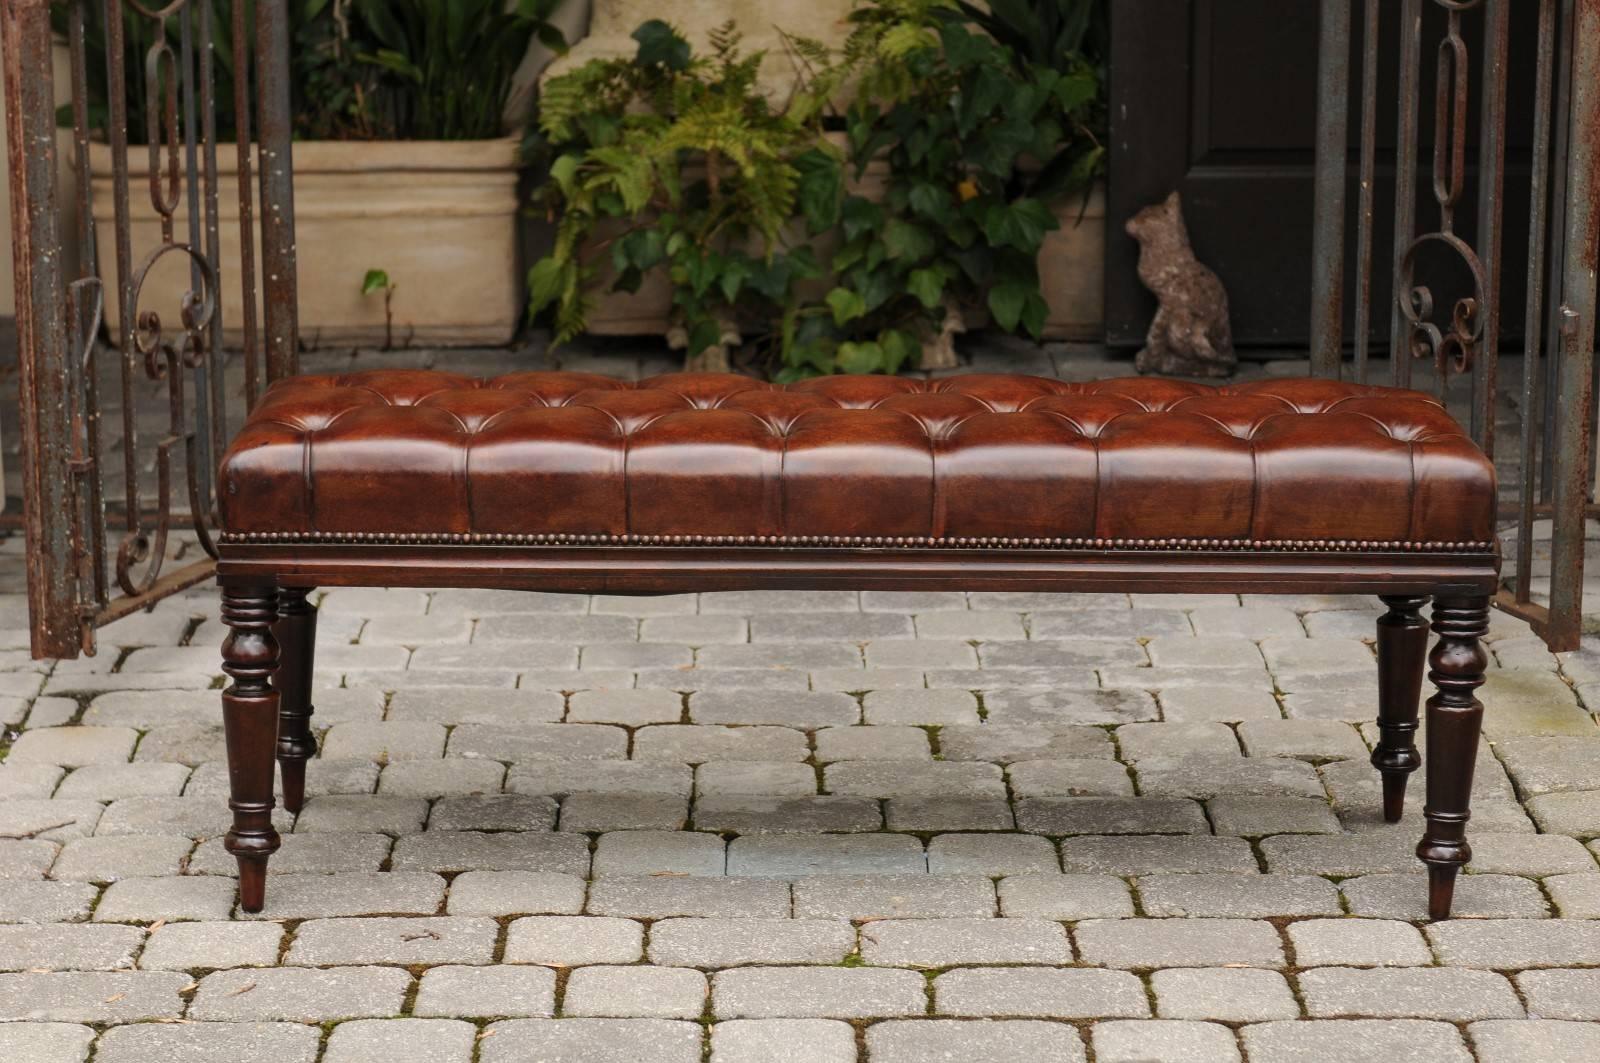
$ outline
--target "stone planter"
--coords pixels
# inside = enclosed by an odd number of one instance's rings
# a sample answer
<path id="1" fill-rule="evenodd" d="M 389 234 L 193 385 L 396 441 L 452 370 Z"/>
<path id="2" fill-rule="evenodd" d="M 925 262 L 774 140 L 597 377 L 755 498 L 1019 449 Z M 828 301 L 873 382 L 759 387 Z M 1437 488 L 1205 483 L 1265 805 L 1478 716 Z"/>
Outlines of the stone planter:
<path id="1" fill-rule="evenodd" d="M 394 345 L 485 346 L 509 343 L 521 321 L 526 289 L 518 265 L 518 139 L 464 142 L 297 142 L 294 146 L 300 337 L 306 347 L 383 345 L 386 335 L 384 297 L 361 294 L 367 270 L 384 269 L 393 283 Z M 243 301 L 238 275 L 239 231 L 235 147 L 219 146 L 223 314 L 227 344 L 238 344 Z M 107 322 L 116 337 L 116 266 L 110 150 L 98 144 L 91 147 L 97 249 L 108 288 Z M 141 146 L 130 150 L 133 263 L 160 244 L 160 220 L 148 195 L 148 151 Z M 142 309 L 155 309 L 165 321 L 177 322 L 177 298 L 189 285 L 181 256 L 170 256 L 149 277 Z M 179 240 L 187 239 L 186 205 L 176 221 Z"/>
<path id="2" fill-rule="evenodd" d="M 1086 205 L 1081 197 L 1073 197 L 1056 205 L 1055 212 L 1061 228 L 1046 235 L 1038 261 L 1042 294 L 1050 306 L 1043 337 L 1053 340 L 1100 340 L 1104 333 L 1104 268 L 1106 241 L 1105 183 L 1097 182 Z"/>

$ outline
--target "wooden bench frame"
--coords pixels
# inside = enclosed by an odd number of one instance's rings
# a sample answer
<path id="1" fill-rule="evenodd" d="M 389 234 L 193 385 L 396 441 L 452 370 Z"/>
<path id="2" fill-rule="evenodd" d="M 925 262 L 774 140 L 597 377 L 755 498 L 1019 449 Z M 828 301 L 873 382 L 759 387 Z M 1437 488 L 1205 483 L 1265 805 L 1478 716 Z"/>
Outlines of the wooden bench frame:
<path id="1" fill-rule="evenodd" d="M 1416 852 L 1429 869 L 1429 913 L 1434 920 L 1449 917 L 1457 874 L 1471 857 L 1465 834 L 1483 707 L 1474 692 L 1484 681 L 1490 602 L 1499 582 L 1499 551 L 1491 544 L 1452 543 L 980 540 L 976 541 L 703 539 L 696 537 L 416 536 L 368 534 L 313 538 L 264 534 L 223 536 L 217 575 L 223 592 L 224 669 L 233 681 L 223 695 L 234 824 L 224 844 L 239 860 L 241 907 L 254 913 L 264 906 L 267 860 L 280 844 L 272 823 L 274 754 L 282 772 L 285 808 L 297 814 L 304 803 L 306 761 L 318 751 L 311 727 L 316 609 L 307 598 L 313 588 L 390 586 L 648 595 L 723 590 L 870 590 L 1379 595 L 1388 610 L 1377 620 L 1379 742 L 1370 759 L 1383 778 L 1385 820 L 1400 821 L 1408 778 L 1423 762 L 1415 744 L 1425 659 L 1436 693 L 1428 699 L 1426 832 Z M 1421 615 L 1431 599 L 1435 647 L 1427 653 L 1429 622 Z"/>

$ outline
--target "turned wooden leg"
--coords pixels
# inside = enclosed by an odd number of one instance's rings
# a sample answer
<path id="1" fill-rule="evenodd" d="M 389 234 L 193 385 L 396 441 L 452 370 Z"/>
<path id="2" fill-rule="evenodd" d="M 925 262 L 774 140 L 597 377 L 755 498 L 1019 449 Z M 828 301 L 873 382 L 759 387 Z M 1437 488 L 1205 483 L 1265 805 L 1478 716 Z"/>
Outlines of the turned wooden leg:
<path id="1" fill-rule="evenodd" d="M 1379 683 L 1378 743 L 1371 756 L 1371 763 L 1382 775 L 1384 819 L 1392 824 L 1402 819 L 1408 778 L 1422 763 L 1415 744 L 1422 684 L 1427 654 L 1428 623 L 1420 613 L 1430 600 L 1425 596 L 1382 596 L 1388 611 L 1377 621 L 1377 640 Z"/>
<path id="2" fill-rule="evenodd" d="M 271 682 L 280 654 L 272 631 L 277 619 L 277 588 L 256 586 L 223 586 L 222 619 L 230 630 L 223 644 L 223 669 L 233 682 L 222 694 L 229 772 L 233 826 L 224 839 L 225 848 L 237 858 L 240 876 L 240 906 L 247 912 L 261 911 L 264 903 L 267 860 L 281 843 L 273 824 L 273 754 L 278 722 L 279 694 Z"/>
<path id="3" fill-rule="evenodd" d="M 1449 917 L 1457 874 L 1472 856 L 1465 836 L 1483 708 L 1474 691 L 1483 684 L 1488 657 L 1480 641 L 1488 630 L 1489 597 L 1485 596 L 1438 598 L 1434 605 L 1432 626 L 1439 639 L 1429 656 L 1429 678 L 1438 690 L 1427 702 L 1427 774 L 1426 831 L 1416 853 L 1429 867 L 1430 890 L 1429 909 L 1431 919 L 1441 920 Z"/>
<path id="4" fill-rule="evenodd" d="M 299 814 L 304 804 L 306 762 L 317 754 L 317 743 L 311 729 L 314 652 L 317 609 L 307 601 L 309 590 L 302 588 L 284 588 L 279 591 L 278 619 L 274 632 L 283 654 L 273 683 L 279 693 L 277 758 L 282 780 L 284 806 L 290 813 Z"/>

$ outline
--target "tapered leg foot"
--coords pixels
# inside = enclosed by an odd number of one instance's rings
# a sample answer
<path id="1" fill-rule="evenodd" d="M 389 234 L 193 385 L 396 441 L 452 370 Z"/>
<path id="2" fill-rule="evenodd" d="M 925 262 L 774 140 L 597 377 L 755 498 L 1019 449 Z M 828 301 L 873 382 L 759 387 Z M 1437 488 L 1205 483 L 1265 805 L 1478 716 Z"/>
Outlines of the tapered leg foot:
<path id="1" fill-rule="evenodd" d="M 1451 913 L 1456 880 L 1462 864 L 1449 863 L 1447 864 L 1434 864 L 1429 866 L 1429 919 L 1435 921 L 1447 920 Z"/>
<path id="2" fill-rule="evenodd" d="M 1404 814 L 1405 798 L 1410 775 L 1410 770 L 1399 772 L 1385 772 L 1382 777 L 1383 801 L 1383 813 L 1385 822 L 1393 824 L 1400 822 Z"/>
<path id="3" fill-rule="evenodd" d="M 271 682 L 280 657 L 272 629 L 277 620 L 277 590 L 272 587 L 223 587 L 222 618 L 229 630 L 223 646 L 223 670 L 233 680 L 222 696 L 233 824 L 224 841 L 225 849 L 239 859 L 241 908 L 250 912 L 260 911 L 264 904 L 266 866 L 269 858 L 281 843 L 272 823 L 273 799 L 273 756 L 278 724 L 279 694 Z"/>
<path id="4" fill-rule="evenodd" d="M 239 875 L 239 888 L 240 904 L 243 911 L 250 913 L 258 913 L 264 908 L 267 865 L 267 858 L 245 855 L 238 855 L 237 860 Z"/>
<path id="5" fill-rule="evenodd" d="M 1415 742 L 1422 683 L 1426 663 L 1428 624 L 1420 613 L 1430 600 L 1424 596 L 1382 596 L 1387 611 L 1377 622 L 1379 688 L 1378 741 L 1370 762 L 1382 774 L 1385 821 L 1395 823 L 1402 819 L 1408 778 L 1422 763 Z"/>
<path id="6" fill-rule="evenodd" d="M 284 806 L 290 813 L 298 814 L 303 808 L 307 761 L 316 755 L 317 745 L 311 726 L 313 713 L 312 694 L 317 609 L 307 601 L 309 590 L 301 588 L 283 588 L 279 594 L 278 620 L 273 633 L 281 646 L 282 658 L 273 683 L 279 693 L 277 758 L 282 781 Z"/>
<path id="7" fill-rule="evenodd" d="M 1470 818 L 1470 800 L 1483 708 L 1474 691 L 1483 684 L 1487 658 L 1481 640 L 1488 630 L 1489 599 L 1485 596 L 1438 599 L 1433 610 L 1433 629 L 1439 639 L 1430 655 L 1429 678 L 1438 690 L 1427 702 L 1427 778 L 1426 831 L 1416 853 L 1430 869 L 1430 917 L 1437 920 L 1449 917 L 1457 873 L 1472 858 L 1465 829 Z"/>

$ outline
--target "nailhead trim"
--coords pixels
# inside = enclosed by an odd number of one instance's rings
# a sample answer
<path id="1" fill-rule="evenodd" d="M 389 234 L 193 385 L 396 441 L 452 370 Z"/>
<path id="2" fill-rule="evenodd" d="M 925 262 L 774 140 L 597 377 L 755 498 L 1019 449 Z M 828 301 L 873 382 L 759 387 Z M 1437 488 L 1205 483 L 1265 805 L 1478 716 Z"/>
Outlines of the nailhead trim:
<path id="1" fill-rule="evenodd" d="M 302 543 L 307 544 L 605 546 L 647 546 L 690 547 L 723 546 L 791 548 L 805 547 L 921 549 L 1003 549 L 1211 551 L 1303 551 L 1326 552 L 1385 551 L 1440 553 L 1492 553 L 1494 542 L 1421 542 L 1380 540 L 1121 539 L 1087 538 L 948 538 L 914 537 L 657 535 L 469 533 L 293 532 L 224 532 L 220 541 L 226 544 Z"/>

